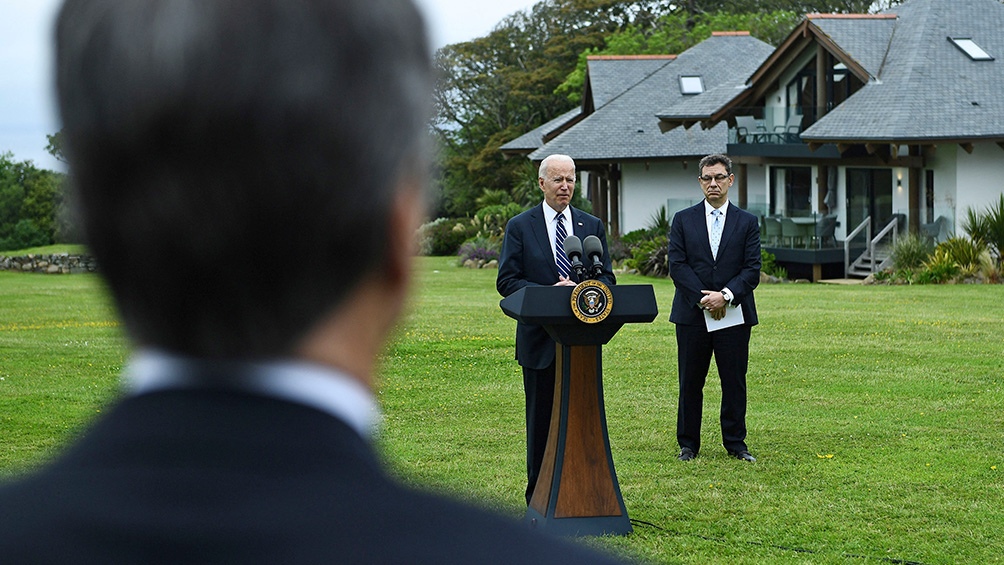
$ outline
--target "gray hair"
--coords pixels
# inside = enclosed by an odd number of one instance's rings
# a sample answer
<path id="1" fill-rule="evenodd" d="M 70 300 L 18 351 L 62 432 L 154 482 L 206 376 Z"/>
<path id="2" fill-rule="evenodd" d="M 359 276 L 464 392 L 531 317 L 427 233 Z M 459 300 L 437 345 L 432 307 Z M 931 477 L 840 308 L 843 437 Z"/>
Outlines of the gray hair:
<path id="1" fill-rule="evenodd" d="M 574 161 L 570 156 L 561 154 L 551 154 L 544 158 L 539 165 L 538 174 L 538 178 L 545 178 L 551 164 L 558 161 L 571 163 L 574 168 Z"/>

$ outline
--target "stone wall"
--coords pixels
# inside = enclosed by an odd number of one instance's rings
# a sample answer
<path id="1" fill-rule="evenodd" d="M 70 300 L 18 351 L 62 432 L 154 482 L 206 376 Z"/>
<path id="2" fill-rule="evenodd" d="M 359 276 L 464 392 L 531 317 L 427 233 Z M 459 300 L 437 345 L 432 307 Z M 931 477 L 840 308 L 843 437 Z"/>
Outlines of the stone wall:
<path id="1" fill-rule="evenodd" d="M 0 255 L 0 270 L 54 274 L 93 272 L 97 271 L 97 263 L 93 256 L 87 255 L 56 254 L 46 255 L 28 254 L 30 255 L 12 257 Z"/>

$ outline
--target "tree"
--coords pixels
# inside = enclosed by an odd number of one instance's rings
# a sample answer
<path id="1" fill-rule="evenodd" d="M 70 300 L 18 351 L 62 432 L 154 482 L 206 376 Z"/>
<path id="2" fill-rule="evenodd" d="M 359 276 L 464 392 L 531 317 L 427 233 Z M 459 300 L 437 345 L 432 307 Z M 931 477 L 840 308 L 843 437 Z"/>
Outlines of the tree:
<path id="1" fill-rule="evenodd" d="M 28 246 L 42 245 L 54 243 L 57 232 L 57 217 L 63 202 L 63 174 L 35 167 L 31 161 L 15 162 L 12 153 L 0 154 L 0 250 L 16 249 Z"/>
<path id="2" fill-rule="evenodd" d="M 617 0 L 544 0 L 528 11 L 518 12 L 506 18 L 486 37 L 442 48 L 435 57 L 440 76 L 435 95 L 436 111 L 433 130 L 440 144 L 440 176 L 435 183 L 441 197 L 440 212 L 452 215 L 468 215 L 474 212 L 474 200 L 486 190 L 509 190 L 522 179 L 519 160 L 506 161 L 498 150 L 502 144 L 571 108 L 569 101 L 554 91 L 574 67 L 580 52 L 603 45 L 604 37 L 651 11 L 659 2 L 640 3 Z"/>

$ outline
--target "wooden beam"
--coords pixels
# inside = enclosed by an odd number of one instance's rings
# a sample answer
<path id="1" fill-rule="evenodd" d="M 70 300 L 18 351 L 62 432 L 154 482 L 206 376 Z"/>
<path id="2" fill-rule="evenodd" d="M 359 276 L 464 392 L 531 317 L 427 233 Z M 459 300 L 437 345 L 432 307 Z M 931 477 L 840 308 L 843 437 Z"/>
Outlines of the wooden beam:
<path id="1" fill-rule="evenodd" d="M 972 154 L 974 147 L 972 143 L 962 143 L 961 142 L 960 147 L 964 149 L 967 153 Z"/>

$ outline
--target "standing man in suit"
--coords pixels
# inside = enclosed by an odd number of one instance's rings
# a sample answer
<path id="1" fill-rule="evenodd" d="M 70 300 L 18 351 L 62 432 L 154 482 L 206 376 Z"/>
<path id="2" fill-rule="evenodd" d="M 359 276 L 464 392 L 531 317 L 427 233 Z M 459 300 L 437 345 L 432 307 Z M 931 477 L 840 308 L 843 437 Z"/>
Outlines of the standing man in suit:
<path id="1" fill-rule="evenodd" d="M 562 248 L 564 234 L 577 236 L 580 240 L 590 235 L 598 236 L 603 246 L 603 272 L 598 279 L 608 285 L 615 284 L 604 226 L 598 218 L 570 206 L 576 183 L 575 163 L 570 156 L 554 154 L 547 157 L 540 163 L 538 182 L 544 197 L 543 202 L 511 219 L 506 227 L 497 276 L 497 290 L 504 298 L 528 285 L 576 286 L 577 282 Z M 556 344 L 542 326 L 517 323 L 515 357 L 522 369 L 526 404 L 527 454 L 528 482 L 525 495 L 529 504 L 542 463 L 548 435 L 555 383 Z"/>
<path id="2" fill-rule="evenodd" d="M 484 511 L 406 488 L 386 475 L 370 441 L 379 410 L 373 393 L 375 362 L 405 303 L 412 271 L 415 231 L 423 216 L 426 124 L 433 73 L 420 15 L 410 0 L 66 0 L 57 22 L 57 82 L 64 137 L 87 235 L 135 350 L 127 364 L 125 396 L 55 462 L 0 490 L 0 560 L 6 563 L 495 563 L 606 562 L 604 558 L 575 545 L 550 539 Z"/>
<path id="3" fill-rule="evenodd" d="M 754 463 L 746 443 L 747 373 L 751 328 L 758 322 L 753 292 L 759 282 L 761 264 L 759 230 L 755 216 L 731 204 L 728 198 L 728 191 L 734 180 L 731 160 L 725 155 L 715 154 L 704 157 L 699 164 L 699 182 L 705 198 L 701 203 L 677 213 L 672 221 L 668 251 L 670 274 L 676 288 L 670 319 L 675 324 L 678 349 L 679 397 L 677 432 L 681 461 L 693 460 L 699 452 L 704 387 L 713 354 L 721 380 L 722 396 L 720 416 L 723 444 L 730 456 Z M 719 321 L 725 316 L 727 307 L 740 307 L 745 323 L 710 332 L 707 327 L 705 315 Z"/>

